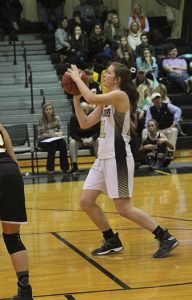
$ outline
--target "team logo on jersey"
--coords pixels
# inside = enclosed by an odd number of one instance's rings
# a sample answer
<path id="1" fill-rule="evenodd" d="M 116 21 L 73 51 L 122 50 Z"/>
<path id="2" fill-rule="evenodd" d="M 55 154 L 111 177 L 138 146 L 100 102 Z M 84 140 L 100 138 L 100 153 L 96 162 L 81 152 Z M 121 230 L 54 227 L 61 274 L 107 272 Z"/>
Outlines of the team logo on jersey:
<path id="1" fill-rule="evenodd" d="M 104 107 L 103 113 L 103 117 L 110 117 L 111 111 L 111 109 L 110 108 L 106 108 L 106 110 Z"/>

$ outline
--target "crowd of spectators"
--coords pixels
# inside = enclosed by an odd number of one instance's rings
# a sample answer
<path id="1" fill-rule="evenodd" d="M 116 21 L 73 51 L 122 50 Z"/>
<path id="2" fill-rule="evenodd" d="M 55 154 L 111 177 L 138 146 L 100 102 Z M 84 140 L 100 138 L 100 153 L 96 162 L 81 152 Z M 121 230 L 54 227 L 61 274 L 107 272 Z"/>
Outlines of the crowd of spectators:
<path id="1" fill-rule="evenodd" d="M 132 14 L 127 16 L 127 27 L 123 27 L 117 11 L 113 9 L 109 10 L 104 6 L 103 1 L 97 0 L 93 1 L 83 0 L 79 0 L 79 4 L 74 9 L 72 18 L 70 19 L 63 15 L 62 5 L 66 2 L 62 0 L 53 0 L 47 1 L 41 0 L 37 0 L 38 4 L 46 31 L 54 36 L 54 46 L 52 50 L 54 55 L 58 55 L 59 64 L 76 64 L 79 68 L 84 69 L 88 68 L 90 72 L 96 72 L 98 81 L 101 87 L 102 92 L 107 92 L 104 86 L 102 86 L 102 79 L 108 64 L 112 61 L 117 61 L 126 65 L 132 70 L 133 80 L 138 89 L 139 95 L 138 104 L 134 116 L 135 129 L 139 139 L 142 140 L 142 136 L 147 136 L 147 125 L 151 117 L 159 122 L 159 130 L 164 130 L 165 135 L 170 140 L 170 131 L 173 146 L 171 152 L 175 151 L 178 131 L 178 126 L 181 115 L 180 109 L 171 104 L 167 92 L 167 87 L 171 84 L 177 85 L 181 93 L 190 93 L 192 88 L 192 77 L 190 77 L 190 66 L 184 58 L 180 57 L 176 46 L 171 44 L 167 52 L 164 56 L 158 56 L 153 45 L 153 41 L 150 41 L 150 22 L 143 12 L 141 5 L 136 4 L 134 5 Z M 9 0 L 9 6 L 13 2 L 17 0 Z M 177 113 L 177 121 L 175 118 L 175 113 Z M 16 20 L 13 14 L 12 20 Z M 22 8 L 19 9 L 21 14 Z M 64 70 L 68 69 L 64 66 Z"/>
<path id="2" fill-rule="evenodd" d="M 133 8 L 133 12 L 127 19 L 127 28 L 123 27 L 117 11 L 113 10 L 107 11 L 104 7 L 100 16 L 96 15 L 94 8 L 87 0 L 80 0 L 78 6 L 74 8 L 73 17 L 69 21 L 65 16 L 55 33 L 55 50 L 61 53 L 61 48 L 65 57 L 65 62 L 75 64 L 82 69 L 89 68 L 98 73 L 98 80 L 101 85 L 102 92 L 107 92 L 102 84 L 102 79 L 108 64 L 112 61 L 118 61 L 128 66 L 132 70 L 133 80 L 138 89 L 139 95 L 138 105 L 134 117 L 136 132 L 140 141 L 147 136 L 147 124 L 151 117 L 159 122 L 159 130 L 163 134 L 171 141 L 172 145 L 171 149 L 168 148 L 169 154 L 172 158 L 176 147 L 179 124 L 181 116 L 181 110 L 170 103 L 167 93 L 167 86 L 172 84 L 177 85 L 181 93 L 191 93 L 192 83 L 189 66 L 184 58 L 179 57 L 177 47 L 172 43 L 167 46 L 167 54 L 158 56 L 153 45 L 153 41 L 150 41 L 150 23 L 147 17 L 143 14 L 141 5 L 136 4 Z M 152 97 L 155 92 L 158 95 L 157 99 Z M 174 115 L 177 111 L 177 122 Z M 170 118 L 165 117 L 170 114 Z M 160 111 L 160 118 L 158 114 Z"/>

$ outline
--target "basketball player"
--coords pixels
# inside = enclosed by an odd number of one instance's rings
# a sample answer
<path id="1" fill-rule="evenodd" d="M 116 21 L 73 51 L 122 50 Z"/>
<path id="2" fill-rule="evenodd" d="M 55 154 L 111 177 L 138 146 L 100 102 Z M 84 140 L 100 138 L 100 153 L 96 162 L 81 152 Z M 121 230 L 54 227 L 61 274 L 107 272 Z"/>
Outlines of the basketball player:
<path id="1" fill-rule="evenodd" d="M 119 214 L 124 217 L 129 219 L 153 233 L 155 237 L 159 242 L 159 249 L 154 253 L 153 257 L 158 258 L 166 257 L 179 243 L 175 237 L 171 235 L 168 231 L 159 226 L 152 218 L 143 211 L 135 207 L 131 201 L 133 187 L 134 165 L 133 157 L 129 146 L 130 136 L 130 107 L 135 107 L 138 97 L 138 93 L 134 84 L 131 79 L 131 73 L 127 67 L 114 61 L 108 68 L 104 77 L 104 84 L 109 90 L 108 94 L 94 95 L 84 83 L 81 79 L 79 72 L 76 66 L 72 65 L 69 71 L 73 80 L 75 81 L 82 95 L 88 103 L 97 105 L 96 109 L 86 117 L 80 105 L 80 95 L 73 97 L 75 112 L 77 116 L 79 123 L 82 128 L 88 128 L 101 121 L 98 153 L 98 157 L 91 168 L 85 181 L 80 201 L 80 205 L 103 234 L 104 242 L 102 246 L 92 251 L 92 254 L 96 256 L 104 255 L 113 252 L 119 252 L 123 250 L 123 246 L 118 236 L 118 233 L 114 233 L 104 213 L 96 203 L 96 200 L 101 192 L 107 193 L 109 197 L 113 199 L 116 208 Z"/>
<path id="2" fill-rule="evenodd" d="M 13 266 L 18 278 L 18 291 L 17 295 L 13 297 L 13 300 L 32 300 L 32 290 L 29 282 L 28 257 L 26 249 L 21 240 L 19 232 L 21 223 L 26 223 L 27 219 L 25 205 L 24 186 L 23 182 L 16 160 L 15 154 L 14 154 L 10 138 L 7 132 L 4 127 L 0 123 L 0 219 L 2 226 L 3 233 L 3 237 L 7 250 L 10 255 Z"/>

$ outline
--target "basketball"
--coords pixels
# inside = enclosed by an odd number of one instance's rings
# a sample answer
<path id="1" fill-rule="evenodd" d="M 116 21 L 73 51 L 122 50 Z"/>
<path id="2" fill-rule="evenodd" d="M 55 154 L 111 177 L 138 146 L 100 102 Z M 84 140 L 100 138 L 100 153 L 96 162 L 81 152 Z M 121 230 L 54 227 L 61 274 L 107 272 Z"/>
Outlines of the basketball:
<path id="1" fill-rule="evenodd" d="M 63 76 L 62 79 L 62 86 L 65 92 L 72 95 L 79 95 L 80 93 L 80 92 L 76 84 L 71 77 L 70 73 L 66 71 Z M 80 70 L 81 76 L 81 78 L 86 85 L 88 85 L 88 77 L 86 73 L 84 71 Z"/>

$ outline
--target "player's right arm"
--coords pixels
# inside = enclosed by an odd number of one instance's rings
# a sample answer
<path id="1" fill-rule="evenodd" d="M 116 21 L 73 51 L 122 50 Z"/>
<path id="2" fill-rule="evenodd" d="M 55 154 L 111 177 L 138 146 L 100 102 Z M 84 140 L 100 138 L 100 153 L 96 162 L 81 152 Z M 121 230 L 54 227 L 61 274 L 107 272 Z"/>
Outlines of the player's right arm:
<path id="1" fill-rule="evenodd" d="M 79 124 L 82 129 L 85 129 L 91 127 L 100 122 L 102 114 L 103 109 L 103 105 L 99 105 L 88 115 L 85 114 L 81 106 L 80 101 L 81 95 L 76 95 L 78 96 L 73 96 L 74 107 L 75 109 L 75 113 L 77 117 Z"/>

